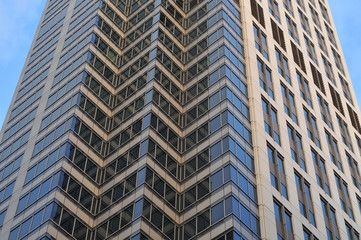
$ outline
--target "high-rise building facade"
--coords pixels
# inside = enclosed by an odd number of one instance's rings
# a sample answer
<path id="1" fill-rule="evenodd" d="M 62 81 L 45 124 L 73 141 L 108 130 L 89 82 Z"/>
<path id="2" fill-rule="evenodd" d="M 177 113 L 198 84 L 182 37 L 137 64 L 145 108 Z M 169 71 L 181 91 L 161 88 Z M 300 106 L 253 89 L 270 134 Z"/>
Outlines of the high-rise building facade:
<path id="1" fill-rule="evenodd" d="M 360 113 L 330 11 L 326 0 L 48 0 L 0 135 L 0 239 L 97 239 L 167 239 L 184 240 L 191 239 L 242 240 L 272 239 L 279 240 L 302 239 L 359 240 L 361 232 L 361 138 Z"/>

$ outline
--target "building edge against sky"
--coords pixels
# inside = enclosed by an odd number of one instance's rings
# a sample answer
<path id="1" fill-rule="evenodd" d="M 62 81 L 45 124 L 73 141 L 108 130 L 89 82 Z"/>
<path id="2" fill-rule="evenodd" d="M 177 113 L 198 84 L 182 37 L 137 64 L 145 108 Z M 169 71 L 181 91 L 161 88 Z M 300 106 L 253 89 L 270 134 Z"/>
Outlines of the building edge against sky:
<path id="1" fill-rule="evenodd" d="M 330 11 L 326 0 L 247 0 L 243 1 L 221 0 L 166 1 L 128 0 L 48 0 L 0 135 L 0 217 L 1 233 L 4 239 L 249 239 L 359 239 L 361 216 L 361 177 L 359 173 L 361 148 L 360 113 Z"/>

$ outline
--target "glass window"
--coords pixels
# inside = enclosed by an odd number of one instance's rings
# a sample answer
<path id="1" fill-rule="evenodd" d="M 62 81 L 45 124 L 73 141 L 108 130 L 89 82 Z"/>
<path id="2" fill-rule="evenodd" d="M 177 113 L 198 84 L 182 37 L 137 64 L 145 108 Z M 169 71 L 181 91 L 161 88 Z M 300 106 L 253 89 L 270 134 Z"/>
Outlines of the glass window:
<path id="1" fill-rule="evenodd" d="M 224 217 L 224 203 L 223 201 L 217 204 L 218 205 L 213 206 L 211 210 L 212 212 L 212 217 L 211 215 L 212 223 L 213 224 L 218 221 Z"/>
<path id="2" fill-rule="evenodd" d="M 86 235 L 87 229 L 82 223 L 77 220 L 76 221 L 74 231 L 74 232 L 73 236 L 77 239 L 85 239 Z"/>
<path id="3" fill-rule="evenodd" d="M 71 215 L 65 210 L 63 210 L 62 218 L 60 224 L 61 227 L 69 233 L 72 234 L 74 221 L 74 217 Z"/>
<path id="4" fill-rule="evenodd" d="M 41 210 L 41 211 L 37 213 L 34 215 L 31 227 L 30 231 L 31 229 L 31 231 L 38 227 L 42 223 L 42 219 L 44 212 L 44 210 Z"/>
<path id="5" fill-rule="evenodd" d="M 23 223 L 22 223 L 20 232 L 19 237 L 20 238 L 21 238 L 26 235 L 29 231 L 31 222 L 32 219 L 30 218 L 27 220 Z"/>
<path id="6" fill-rule="evenodd" d="M 33 203 L 37 200 L 39 194 L 40 188 L 40 186 L 38 186 L 38 187 L 31 191 L 29 197 L 28 205 L 29 205 Z"/>
<path id="7" fill-rule="evenodd" d="M 192 220 L 186 224 L 185 223 L 184 230 L 184 237 L 185 239 L 189 239 L 195 235 L 196 233 L 196 222 L 194 218 L 193 220 Z"/>
<path id="8" fill-rule="evenodd" d="M 4 210 L 4 211 L 0 213 L 0 226 L 3 225 L 7 210 Z"/>
<path id="9" fill-rule="evenodd" d="M 119 229 L 120 221 L 120 216 L 118 215 L 114 216 L 113 218 L 109 220 L 108 235 L 110 235 L 117 231 Z"/>
<path id="10" fill-rule="evenodd" d="M 207 228 L 210 224 L 210 218 L 209 211 L 207 211 L 203 213 L 197 217 L 197 233 L 201 232 L 202 231 Z"/>
<path id="11" fill-rule="evenodd" d="M 198 194 L 197 192 L 198 196 L 198 199 L 202 198 L 204 196 L 209 193 L 209 180 L 207 177 L 207 179 L 198 184 L 198 189 L 197 187 Z"/>
<path id="12" fill-rule="evenodd" d="M 211 161 L 215 159 L 216 158 L 221 155 L 222 151 L 221 145 L 221 141 L 217 143 L 211 147 L 210 152 L 211 157 L 210 155 L 210 157 Z"/>
<path id="13" fill-rule="evenodd" d="M 221 125 L 220 120 L 220 116 L 217 116 L 217 117 L 211 120 L 210 123 L 210 133 L 212 133 L 216 131 L 220 126 Z"/>
<path id="14" fill-rule="evenodd" d="M 221 184 L 222 186 L 223 176 L 222 170 L 219 170 L 219 171 L 215 173 L 215 174 L 211 176 L 211 190 L 213 190 L 220 186 Z"/>
<path id="15" fill-rule="evenodd" d="M 51 185 L 51 182 L 52 178 L 49 178 L 49 179 L 42 183 L 42 185 L 40 191 L 40 196 L 42 196 L 46 194 L 50 189 Z"/>

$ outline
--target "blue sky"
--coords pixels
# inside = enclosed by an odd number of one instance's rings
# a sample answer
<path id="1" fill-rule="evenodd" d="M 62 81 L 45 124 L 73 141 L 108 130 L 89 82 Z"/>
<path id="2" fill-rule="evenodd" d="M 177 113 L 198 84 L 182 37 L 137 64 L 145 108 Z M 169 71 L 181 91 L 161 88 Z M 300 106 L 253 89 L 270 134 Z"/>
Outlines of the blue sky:
<path id="1" fill-rule="evenodd" d="M 0 100 L 0 125 L 1 127 L 5 117 L 26 58 L 39 20 L 46 0 L 1 0 L 0 9 L 0 15 L 4 21 L 0 28 Z M 353 82 L 356 94 L 361 104 L 361 65 L 359 60 L 361 55 L 361 44 L 359 44 L 361 37 L 361 19 L 359 16 L 361 12 L 361 0 L 329 0 L 332 12 L 341 41 L 342 46 Z"/>
<path id="2" fill-rule="evenodd" d="M 46 0 L 0 0 L 0 14 L 2 21 L 0 28 L 0 110 L 0 126 L 2 126 L 5 117 L 9 106 L 17 83 L 20 75 L 36 30 L 38 22 L 41 16 Z"/>

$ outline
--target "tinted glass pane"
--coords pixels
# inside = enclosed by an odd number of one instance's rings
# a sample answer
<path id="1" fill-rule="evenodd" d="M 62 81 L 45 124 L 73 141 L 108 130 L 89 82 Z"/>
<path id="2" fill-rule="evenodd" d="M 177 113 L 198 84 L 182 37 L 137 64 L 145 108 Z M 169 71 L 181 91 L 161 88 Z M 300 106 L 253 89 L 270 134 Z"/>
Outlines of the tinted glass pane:
<path id="1" fill-rule="evenodd" d="M 224 202 L 221 202 L 219 203 L 213 207 L 212 207 L 211 211 L 212 211 L 211 215 L 212 223 L 213 224 L 224 217 Z"/>

